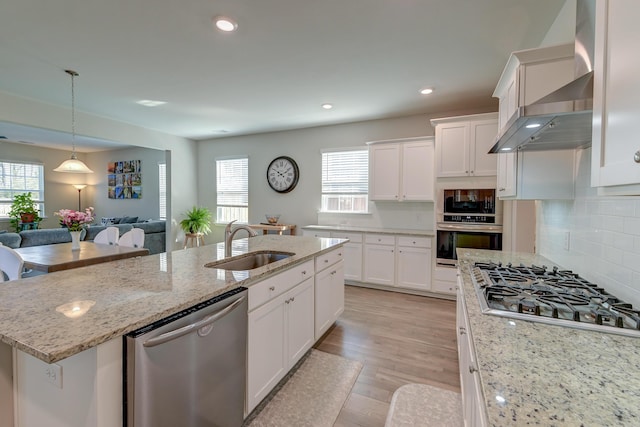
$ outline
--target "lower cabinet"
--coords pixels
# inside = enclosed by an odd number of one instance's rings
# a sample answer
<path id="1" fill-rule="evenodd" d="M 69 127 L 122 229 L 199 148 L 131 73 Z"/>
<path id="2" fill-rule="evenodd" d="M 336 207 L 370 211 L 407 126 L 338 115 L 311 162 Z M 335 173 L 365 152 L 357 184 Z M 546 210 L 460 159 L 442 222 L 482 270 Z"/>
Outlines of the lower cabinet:
<path id="1" fill-rule="evenodd" d="M 431 290 L 432 255 L 431 248 L 431 239 L 418 237 L 398 237 L 396 255 L 397 261 L 396 286 L 413 289 L 424 290 Z"/>
<path id="2" fill-rule="evenodd" d="M 365 234 L 364 257 L 364 268 L 363 281 L 369 283 L 391 286 L 395 285 L 395 236 L 389 235 Z"/>
<path id="3" fill-rule="evenodd" d="M 288 291 L 272 299 L 263 305 L 249 312 L 248 317 L 248 341 L 247 400 L 247 414 L 251 412 L 255 407 L 273 388 L 314 343 L 314 278 L 310 277 Z"/>
<path id="4" fill-rule="evenodd" d="M 329 328 L 344 311 L 344 262 L 341 260 L 336 263 L 316 274 L 315 283 L 315 339 L 318 340 Z"/>
<path id="5" fill-rule="evenodd" d="M 343 248 L 344 252 L 344 279 L 361 282 L 362 278 L 363 246 L 362 241 L 363 237 L 362 233 L 344 232 L 336 232 L 332 231 L 329 236 L 332 238 L 338 238 L 349 239 L 349 242 L 344 244 Z"/>
<path id="6" fill-rule="evenodd" d="M 485 412 L 485 405 L 482 392 L 472 338 L 467 315 L 462 285 L 458 279 L 456 325 L 460 376 L 463 412 L 464 423 L 465 427 L 485 427 L 487 424 Z"/>

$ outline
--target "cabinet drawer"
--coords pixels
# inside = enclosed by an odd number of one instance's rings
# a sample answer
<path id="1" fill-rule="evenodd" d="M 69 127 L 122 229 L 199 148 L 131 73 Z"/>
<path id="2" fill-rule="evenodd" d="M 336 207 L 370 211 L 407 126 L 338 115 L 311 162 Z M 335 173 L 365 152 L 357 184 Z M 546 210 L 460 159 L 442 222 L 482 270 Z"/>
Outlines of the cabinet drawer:
<path id="1" fill-rule="evenodd" d="M 318 272 L 338 262 L 343 259 L 344 250 L 342 247 L 328 253 L 315 257 L 315 271 Z"/>
<path id="2" fill-rule="evenodd" d="M 431 238 L 425 237 L 404 236 L 400 236 L 398 239 L 398 246 L 407 247 L 431 248 Z"/>
<path id="3" fill-rule="evenodd" d="M 362 233 L 344 232 L 338 231 L 334 231 L 336 232 L 331 232 L 331 236 L 332 238 L 336 238 L 349 239 L 351 243 L 361 243 L 362 241 Z"/>
<path id="4" fill-rule="evenodd" d="M 451 282 L 437 281 L 437 280 L 432 283 L 432 290 L 436 292 L 438 292 L 450 294 L 455 294 L 456 292 L 456 282 Z"/>
<path id="5" fill-rule="evenodd" d="M 391 245 L 395 245 L 395 235 L 370 234 L 365 235 L 365 244 Z"/>
<path id="6" fill-rule="evenodd" d="M 248 310 L 250 311 L 294 287 L 299 283 L 308 278 L 314 276 L 314 268 L 313 261 L 311 260 L 304 263 L 250 286 L 248 293 Z"/>
<path id="7" fill-rule="evenodd" d="M 330 233 L 329 231 L 309 230 L 305 230 L 307 229 L 303 230 L 303 236 L 320 237 L 324 238 L 328 238 L 330 237 Z"/>

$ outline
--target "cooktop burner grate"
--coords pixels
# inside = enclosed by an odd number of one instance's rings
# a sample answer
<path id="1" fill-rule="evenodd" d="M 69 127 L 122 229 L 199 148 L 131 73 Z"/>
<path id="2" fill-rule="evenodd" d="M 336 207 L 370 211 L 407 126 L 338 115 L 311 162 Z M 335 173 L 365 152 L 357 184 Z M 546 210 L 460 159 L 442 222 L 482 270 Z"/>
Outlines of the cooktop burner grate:
<path id="1" fill-rule="evenodd" d="M 640 311 L 634 309 L 632 305 L 621 300 L 595 284 L 568 270 L 560 270 L 556 267 L 549 269 L 545 266 L 528 266 L 488 262 L 475 264 L 471 269 L 473 283 L 484 313 L 550 324 L 562 325 L 582 329 L 588 329 L 630 336 L 640 336 Z"/>

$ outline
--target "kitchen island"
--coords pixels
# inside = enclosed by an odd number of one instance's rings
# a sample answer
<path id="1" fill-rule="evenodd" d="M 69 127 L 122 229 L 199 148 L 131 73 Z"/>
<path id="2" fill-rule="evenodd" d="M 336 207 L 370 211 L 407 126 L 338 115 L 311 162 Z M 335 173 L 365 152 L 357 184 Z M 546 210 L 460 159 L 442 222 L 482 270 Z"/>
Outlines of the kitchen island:
<path id="1" fill-rule="evenodd" d="M 473 345 L 483 408 L 488 426 L 511 426 L 530 425 L 555 426 L 640 426 L 640 337 L 627 337 L 601 332 L 582 330 L 483 314 L 471 279 L 469 267 L 480 261 L 488 261 L 528 265 L 533 264 L 551 267 L 556 264 L 542 257 L 531 254 L 511 253 L 481 250 L 458 249 L 460 280 Z M 473 398 L 465 394 L 464 399 Z"/>
<path id="2" fill-rule="evenodd" d="M 68 412 L 79 412 L 77 419 L 85 420 L 72 425 L 115 425 L 114 421 L 122 418 L 122 336 L 132 331 L 228 291 L 240 287 L 248 287 L 343 245 L 344 240 L 336 239 L 266 235 L 233 241 L 232 256 L 262 250 L 294 252 L 289 258 L 248 271 L 231 271 L 203 267 L 207 263 L 224 258 L 224 245 L 220 244 L 123 260 L 4 283 L 0 290 L 0 336 L 5 354 L 7 345 L 13 347 L 15 371 L 21 380 L 16 393 L 19 404 L 17 425 L 39 425 L 30 418 L 32 413 L 52 414 L 48 425 L 70 425 L 52 415 L 62 407 Z M 39 389 L 46 396 L 35 398 L 29 390 Z M 82 377 L 87 372 L 93 372 L 91 379 Z M 0 394 L 8 393 L 6 388 L 0 390 Z M 45 375 L 51 384 L 44 384 Z"/>

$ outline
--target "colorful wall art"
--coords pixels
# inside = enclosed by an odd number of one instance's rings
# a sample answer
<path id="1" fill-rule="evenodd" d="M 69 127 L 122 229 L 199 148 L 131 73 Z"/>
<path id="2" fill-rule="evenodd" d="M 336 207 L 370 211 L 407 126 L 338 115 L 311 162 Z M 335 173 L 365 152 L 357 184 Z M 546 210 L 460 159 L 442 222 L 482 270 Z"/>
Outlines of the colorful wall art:
<path id="1" fill-rule="evenodd" d="M 138 199 L 142 198 L 142 185 L 141 160 L 129 160 L 108 163 L 107 172 L 108 198 L 113 199 Z"/>

